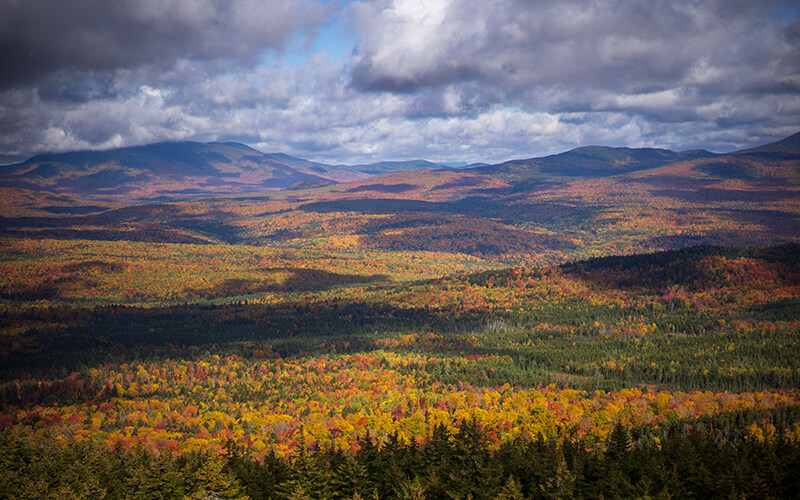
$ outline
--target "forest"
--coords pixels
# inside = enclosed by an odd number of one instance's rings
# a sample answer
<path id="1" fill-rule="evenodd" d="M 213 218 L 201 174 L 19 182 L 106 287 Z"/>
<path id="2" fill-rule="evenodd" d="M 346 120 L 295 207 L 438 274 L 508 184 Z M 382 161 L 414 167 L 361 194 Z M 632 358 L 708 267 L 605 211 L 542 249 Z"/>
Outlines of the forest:
<path id="1" fill-rule="evenodd" d="M 502 265 L 473 256 L 344 248 L 295 250 L 235 245 L 196 245 L 85 240 L 2 239 L 0 422 L 3 498 L 549 498 L 738 496 L 748 498 L 797 497 L 800 450 L 800 363 L 794 354 L 800 346 L 800 244 L 765 247 L 703 246 L 655 253 L 596 258 L 540 267 Z"/>
<path id="2" fill-rule="evenodd" d="M 73 177 L 107 167 L 126 172 L 125 156 L 83 154 L 100 162 L 37 166 L 53 176 L 0 187 L 0 430 L 0 498 L 316 498 L 377 499 L 688 498 L 798 498 L 800 481 L 800 183 L 797 169 L 800 134 L 761 148 L 726 154 L 592 147 L 552 156 L 470 168 L 398 171 L 379 176 L 347 170 L 347 179 L 318 181 L 282 162 L 306 163 L 230 145 L 189 143 L 138 150 L 153 179 L 129 191 L 94 185 L 84 189 Z M 285 173 L 279 190 L 250 192 L 269 178 L 241 178 L 215 155 L 186 156 L 208 175 L 224 173 L 225 183 L 193 178 L 199 189 L 181 202 L 173 173 L 189 167 L 158 156 L 164 147 L 242 155 Z"/>

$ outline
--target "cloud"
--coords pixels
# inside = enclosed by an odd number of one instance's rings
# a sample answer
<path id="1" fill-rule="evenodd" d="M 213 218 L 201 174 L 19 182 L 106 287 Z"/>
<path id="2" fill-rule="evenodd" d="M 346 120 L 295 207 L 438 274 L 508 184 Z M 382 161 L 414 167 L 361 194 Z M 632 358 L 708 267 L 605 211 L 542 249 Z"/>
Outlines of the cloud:
<path id="1" fill-rule="evenodd" d="M 227 68 L 258 63 L 265 50 L 283 47 L 292 37 L 305 30 L 312 30 L 323 23 L 330 9 L 311 0 L 284 1 L 278 0 L 153 0 L 122 1 L 94 0 L 9 0 L 2 2 L 0 20 L 0 88 L 33 84 L 49 78 L 57 81 L 78 82 L 123 70 L 152 68 L 151 78 L 158 72 L 168 71 L 181 61 L 201 62 Z M 92 98 L 91 91 L 85 98 Z"/>
<path id="2" fill-rule="evenodd" d="M 39 152 L 105 148 L 169 140 L 237 140 L 269 152 L 279 151 L 331 163 L 421 158 L 437 161 L 496 161 L 554 153 L 587 144 L 729 151 L 777 140 L 800 129 L 800 6 L 795 2 L 736 0 L 608 0 L 547 2 L 534 0 L 383 0 L 348 2 L 253 0 L 141 0 L 134 2 L 80 1 L 0 0 L 0 67 L 15 71 L 0 71 L 0 159 L 20 159 Z M 341 43 L 330 55 L 320 43 L 339 29 L 351 29 L 357 44 L 349 59 L 342 56 Z"/>
<path id="3" fill-rule="evenodd" d="M 785 93 L 797 93 L 800 64 L 797 41 L 797 18 L 787 27 L 785 19 L 773 9 L 783 2 L 712 0 L 704 2 L 661 0 L 564 0 L 557 2 L 529 0 L 496 0 L 476 3 L 468 0 L 387 0 L 361 4 L 354 8 L 354 20 L 363 38 L 353 61 L 353 83 L 366 91 L 414 92 L 423 89 L 477 82 L 479 93 L 492 88 L 500 101 L 531 109 L 556 111 L 597 109 L 597 100 L 607 102 L 619 95 L 652 105 L 659 95 L 666 108 L 675 104 L 674 99 L 662 99 L 671 93 L 695 93 L 712 98 L 723 93 L 756 91 L 768 84 Z"/>

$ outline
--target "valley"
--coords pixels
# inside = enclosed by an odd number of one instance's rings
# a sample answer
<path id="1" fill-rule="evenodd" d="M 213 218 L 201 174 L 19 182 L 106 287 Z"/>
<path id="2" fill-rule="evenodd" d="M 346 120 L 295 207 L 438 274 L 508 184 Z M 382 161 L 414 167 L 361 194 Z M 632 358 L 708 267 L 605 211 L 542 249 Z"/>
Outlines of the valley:
<path id="1" fill-rule="evenodd" d="M 722 491 L 747 497 L 796 495 L 800 445 L 800 218 L 800 137 L 799 133 L 775 144 L 732 153 L 589 147 L 540 158 L 458 168 L 418 161 L 334 167 L 226 143 L 187 143 L 38 157 L 0 170 L 0 426 L 0 480 L 20 498 L 105 496 L 178 497 L 224 482 L 233 498 L 549 498 L 613 496 L 698 496 Z"/>

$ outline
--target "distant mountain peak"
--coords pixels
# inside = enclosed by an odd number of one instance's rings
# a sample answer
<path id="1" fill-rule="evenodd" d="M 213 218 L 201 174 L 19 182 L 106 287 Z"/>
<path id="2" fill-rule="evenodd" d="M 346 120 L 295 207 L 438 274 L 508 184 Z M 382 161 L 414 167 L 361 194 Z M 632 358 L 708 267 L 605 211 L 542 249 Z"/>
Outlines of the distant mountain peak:
<path id="1" fill-rule="evenodd" d="M 449 168 L 445 165 L 431 162 L 426 160 L 417 159 L 415 160 L 386 161 L 365 164 L 353 165 L 351 168 L 371 175 L 377 175 L 410 171 L 419 170 L 427 170 Z"/>
<path id="2" fill-rule="evenodd" d="M 37 155 L 24 162 L 0 169 L 0 185 L 46 191 L 83 198 L 109 201 L 136 202 L 156 200 L 175 200 L 288 188 L 299 183 L 327 184 L 336 179 L 307 171 L 318 164 L 303 161 L 306 168 L 295 168 L 287 162 L 275 159 L 243 144 L 235 143 L 205 143 L 183 141 L 179 142 L 165 142 L 100 151 L 82 151 Z"/>
<path id="3" fill-rule="evenodd" d="M 677 152 L 665 149 L 597 146 L 584 146 L 562 153 L 523 160 L 515 160 L 497 165 L 476 168 L 482 173 L 497 174 L 516 180 L 545 175 L 549 176 L 598 178 L 655 168 L 675 162 L 715 156 L 714 154 L 703 150 Z"/>
<path id="4" fill-rule="evenodd" d="M 794 155 L 800 155 L 800 131 L 790 136 L 778 141 L 754 148 L 736 152 L 739 154 L 767 153 L 780 153 Z"/>
<path id="5" fill-rule="evenodd" d="M 423 160 L 387 161 L 359 165 L 328 165 L 298 158 L 282 152 L 266 154 L 238 142 L 210 142 L 178 141 L 126 147 L 100 151 L 80 151 L 39 154 L 23 162 L 0 167 L 0 185 L 66 195 L 95 202 L 137 203 L 158 200 L 175 200 L 284 189 L 306 189 L 338 182 L 360 181 L 375 176 L 421 170 L 450 170 L 455 166 Z M 675 152 L 667 149 L 616 147 L 594 145 L 579 147 L 565 152 L 542 157 L 509 161 L 501 164 L 473 166 L 458 170 L 466 174 L 485 174 L 505 183 L 525 185 L 531 182 L 559 182 L 571 178 L 595 179 L 653 169 L 675 163 L 702 160 L 695 168 L 727 178 L 737 175 L 754 178 L 765 175 L 761 170 L 742 166 L 747 161 L 774 160 L 788 165 L 786 175 L 797 177 L 795 160 L 800 159 L 800 132 L 781 140 L 759 147 L 720 156 L 703 150 Z M 738 157 L 739 173 L 730 167 Z"/>

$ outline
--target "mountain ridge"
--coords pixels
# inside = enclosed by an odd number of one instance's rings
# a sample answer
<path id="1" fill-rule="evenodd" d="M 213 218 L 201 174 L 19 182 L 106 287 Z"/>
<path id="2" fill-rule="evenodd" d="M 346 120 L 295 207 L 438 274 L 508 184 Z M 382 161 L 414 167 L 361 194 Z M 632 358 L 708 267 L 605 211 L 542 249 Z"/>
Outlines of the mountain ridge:
<path id="1" fill-rule="evenodd" d="M 800 132 L 799 132 L 778 141 L 777 141 L 753 148 L 739 151 L 735 153 L 740 155 L 765 154 L 783 154 L 793 158 L 800 157 Z"/>
<path id="2" fill-rule="evenodd" d="M 29 189 L 101 202 L 134 204 L 157 201 L 172 201 L 276 190 L 320 188 L 331 184 L 361 182 L 373 179 L 378 183 L 425 171 L 457 172 L 454 186 L 475 181 L 473 175 L 487 176 L 500 182 L 514 184 L 525 190 L 532 184 L 559 182 L 568 179 L 598 179 L 657 169 L 668 165 L 695 162 L 696 171 L 723 178 L 794 177 L 791 161 L 800 157 L 800 132 L 784 139 L 755 148 L 723 154 L 712 153 L 704 150 L 674 151 L 668 149 L 615 147 L 590 145 L 547 156 L 513 160 L 491 165 L 472 165 L 456 169 L 445 164 L 422 160 L 388 161 L 351 165 L 331 165 L 298 158 L 284 153 L 264 153 L 244 144 L 233 142 L 164 142 L 99 151 L 78 151 L 35 155 L 24 162 L 0 167 L 0 186 Z M 769 172 L 762 168 L 760 159 L 789 162 Z M 373 184 L 352 189 L 368 189 Z"/>
<path id="3" fill-rule="evenodd" d="M 184 187 L 179 181 L 164 185 L 141 204 L 101 202 L 102 198 L 6 194 L 16 202 L 0 211 L 0 235 L 10 238 L 57 238 L 238 244 L 323 249 L 353 248 L 380 251 L 435 251 L 517 262 L 553 263 L 593 256 L 672 249 L 701 244 L 726 245 L 758 245 L 800 242 L 800 161 L 784 158 L 794 141 L 779 143 L 765 151 L 716 155 L 705 152 L 676 153 L 669 150 L 589 147 L 516 164 L 462 169 L 432 169 L 390 173 L 354 182 L 329 184 L 320 176 L 310 176 L 283 189 L 265 189 L 254 183 L 241 187 L 251 190 L 232 195 L 197 184 L 191 200 L 173 201 L 187 192 L 170 193 L 166 188 Z M 285 155 L 269 159 L 287 172 L 296 172 Z M 566 162 L 574 171 L 548 173 Z M 111 180 L 119 172 L 111 169 L 100 172 Z M 132 198 L 127 192 L 113 198 L 115 202 Z M 161 193 L 169 203 L 156 203 Z M 234 147 L 240 154 L 249 150 Z M 257 162 L 246 163 L 252 169 Z"/>
<path id="4" fill-rule="evenodd" d="M 700 158 L 710 158 L 718 155 L 704 150 L 697 150 L 677 152 L 665 149 L 651 148 L 638 148 L 595 146 L 584 146 L 565 152 L 542 157 L 514 160 L 498 164 L 473 168 L 477 172 L 493 175 L 500 175 L 506 178 L 521 180 L 542 175 L 561 177 L 604 177 L 655 168 L 671 163 Z"/>
<path id="5" fill-rule="evenodd" d="M 37 155 L 23 162 L 0 169 L 0 183 L 5 185 L 109 201 L 141 202 L 151 200 L 185 199 L 273 189 L 284 189 L 301 182 L 320 183 L 336 182 L 327 176 L 311 173 L 314 162 L 305 162 L 303 170 L 294 167 L 290 162 L 269 156 L 243 144 L 235 143 L 201 143 L 190 141 L 166 142 L 101 151 L 81 151 Z"/>

